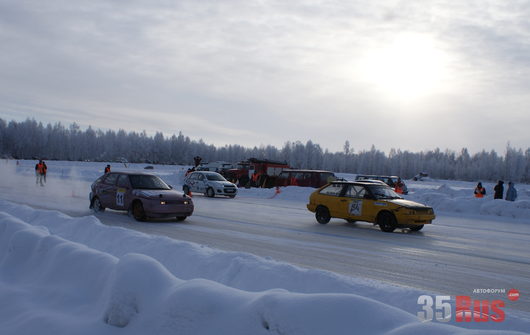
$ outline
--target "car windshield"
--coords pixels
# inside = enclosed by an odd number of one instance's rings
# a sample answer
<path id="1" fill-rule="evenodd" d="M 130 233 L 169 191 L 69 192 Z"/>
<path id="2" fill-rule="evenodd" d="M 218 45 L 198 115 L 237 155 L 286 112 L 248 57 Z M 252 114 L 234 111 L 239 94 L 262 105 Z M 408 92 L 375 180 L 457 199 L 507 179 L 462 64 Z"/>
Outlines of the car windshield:
<path id="1" fill-rule="evenodd" d="M 223 181 L 227 180 L 221 175 L 216 173 L 209 173 L 211 174 L 206 174 L 207 179 L 213 181 Z"/>
<path id="2" fill-rule="evenodd" d="M 163 180 L 156 176 L 150 175 L 131 175 L 129 176 L 131 184 L 134 189 L 141 189 L 162 190 L 169 190 L 170 188 Z"/>
<path id="3" fill-rule="evenodd" d="M 378 199 L 401 199 L 401 196 L 400 196 L 395 192 L 390 187 L 381 185 L 376 185 L 374 184 L 369 187 L 371 192 L 377 200 Z"/>

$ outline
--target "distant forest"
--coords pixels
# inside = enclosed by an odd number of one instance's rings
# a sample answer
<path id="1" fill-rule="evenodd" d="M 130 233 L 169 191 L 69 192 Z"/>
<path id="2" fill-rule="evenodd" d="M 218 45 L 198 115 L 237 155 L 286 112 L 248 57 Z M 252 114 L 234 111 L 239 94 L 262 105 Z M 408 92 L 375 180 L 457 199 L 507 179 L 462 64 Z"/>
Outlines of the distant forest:
<path id="1" fill-rule="evenodd" d="M 525 150 L 513 148 L 508 145 L 503 156 L 493 151 L 484 151 L 471 155 L 465 147 L 458 152 L 436 149 L 424 152 L 412 152 L 393 149 L 387 154 L 373 147 L 369 150 L 354 151 L 349 141 L 345 141 L 343 152 L 330 152 L 312 141 L 302 142 L 286 142 L 281 149 L 270 145 L 250 148 L 235 144 L 218 147 L 205 143 L 202 139 L 195 141 L 181 133 L 167 137 L 158 131 L 154 136 L 149 136 L 144 132 L 132 132 L 94 129 L 90 127 L 83 131 L 76 123 L 66 126 L 59 123 L 45 125 L 30 118 L 22 122 L 12 121 L 8 122 L 0 118 L 0 153 L 4 158 L 85 161 L 119 161 L 192 165 L 193 157 L 198 156 L 202 157 L 204 162 L 221 161 L 236 162 L 253 157 L 263 159 L 286 161 L 290 166 L 298 168 L 330 170 L 336 172 L 371 174 L 398 175 L 408 179 L 421 172 L 427 172 L 430 177 L 443 179 L 493 181 L 500 179 L 530 183 L 530 147 Z"/>

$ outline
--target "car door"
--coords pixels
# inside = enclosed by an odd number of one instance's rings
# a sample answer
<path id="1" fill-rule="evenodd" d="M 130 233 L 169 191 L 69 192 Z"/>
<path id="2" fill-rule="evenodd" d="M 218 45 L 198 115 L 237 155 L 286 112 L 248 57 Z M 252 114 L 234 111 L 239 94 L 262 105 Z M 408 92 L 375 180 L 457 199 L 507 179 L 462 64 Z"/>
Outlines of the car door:
<path id="1" fill-rule="evenodd" d="M 342 208 L 342 199 L 341 195 L 343 191 L 345 184 L 339 183 L 332 183 L 324 188 L 319 192 L 316 205 L 318 206 L 321 205 L 327 207 L 330 213 L 331 217 L 344 217 L 345 214 Z"/>
<path id="2" fill-rule="evenodd" d="M 350 184 L 345 191 L 343 197 L 341 197 L 341 211 L 344 215 L 343 218 L 345 218 L 357 221 L 369 221 L 373 211 L 373 200 L 364 186 L 358 185 Z"/>
<path id="3" fill-rule="evenodd" d="M 200 174 L 196 173 L 193 173 L 189 175 L 189 176 L 186 180 L 186 184 L 192 192 L 198 192 L 197 183 L 197 176 Z"/>
<path id="4" fill-rule="evenodd" d="M 197 175 L 196 186 L 196 192 L 204 193 L 206 190 L 206 182 L 207 180 L 204 174 L 199 174 Z"/>
<path id="5" fill-rule="evenodd" d="M 116 209 L 116 203 L 115 199 L 116 195 L 116 182 L 119 175 L 116 173 L 109 173 L 100 185 L 97 191 L 98 196 L 102 205 L 109 208 Z"/>
<path id="6" fill-rule="evenodd" d="M 116 209 L 126 210 L 129 208 L 132 196 L 131 192 L 131 188 L 128 175 L 123 174 L 118 177 L 116 185 L 115 201 Z"/>

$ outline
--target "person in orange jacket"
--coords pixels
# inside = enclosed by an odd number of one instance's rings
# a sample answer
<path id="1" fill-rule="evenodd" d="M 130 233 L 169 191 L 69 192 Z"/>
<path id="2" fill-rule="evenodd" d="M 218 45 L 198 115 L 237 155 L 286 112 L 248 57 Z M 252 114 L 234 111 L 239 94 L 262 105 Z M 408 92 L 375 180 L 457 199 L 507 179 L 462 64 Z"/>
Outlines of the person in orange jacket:
<path id="1" fill-rule="evenodd" d="M 39 160 L 35 167 L 36 179 L 36 184 L 40 184 L 42 187 L 46 183 L 46 179 L 47 167 L 44 161 L 43 160 Z"/>
<path id="2" fill-rule="evenodd" d="M 483 198 L 486 194 L 486 190 L 479 181 L 474 191 L 474 196 L 477 198 Z"/>
<path id="3" fill-rule="evenodd" d="M 403 182 L 402 182 L 401 178 L 398 178 L 397 182 L 395 184 L 395 192 L 399 194 L 403 194 L 404 192 L 404 187 L 405 187 Z"/>
<path id="4" fill-rule="evenodd" d="M 107 164 L 107 165 L 104 170 L 104 172 L 105 174 L 111 172 L 111 168 L 110 164 Z"/>

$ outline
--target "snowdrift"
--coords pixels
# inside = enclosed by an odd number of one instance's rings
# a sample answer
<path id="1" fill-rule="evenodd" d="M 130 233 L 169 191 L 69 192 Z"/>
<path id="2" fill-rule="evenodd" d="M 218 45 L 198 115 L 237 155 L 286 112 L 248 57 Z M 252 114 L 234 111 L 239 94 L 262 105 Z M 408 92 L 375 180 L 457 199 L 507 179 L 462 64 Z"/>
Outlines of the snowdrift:
<path id="1" fill-rule="evenodd" d="M 404 301 L 414 301 L 420 292 L 370 281 L 357 280 L 322 271 L 307 270 L 241 253 L 224 252 L 189 243 L 146 235 L 121 228 L 104 226 L 93 216 L 73 218 L 59 212 L 38 210 L 4 201 L 0 201 L 0 313 L 0 328 L 3 334 L 120 334 L 229 334 L 479 334 L 523 334 L 515 331 L 490 330 L 470 330 L 439 323 L 421 323 L 412 312 L 417 306 L 407 306 Z M 529 323 L 513 322 L 510 329 L 525 330 Z"/>

